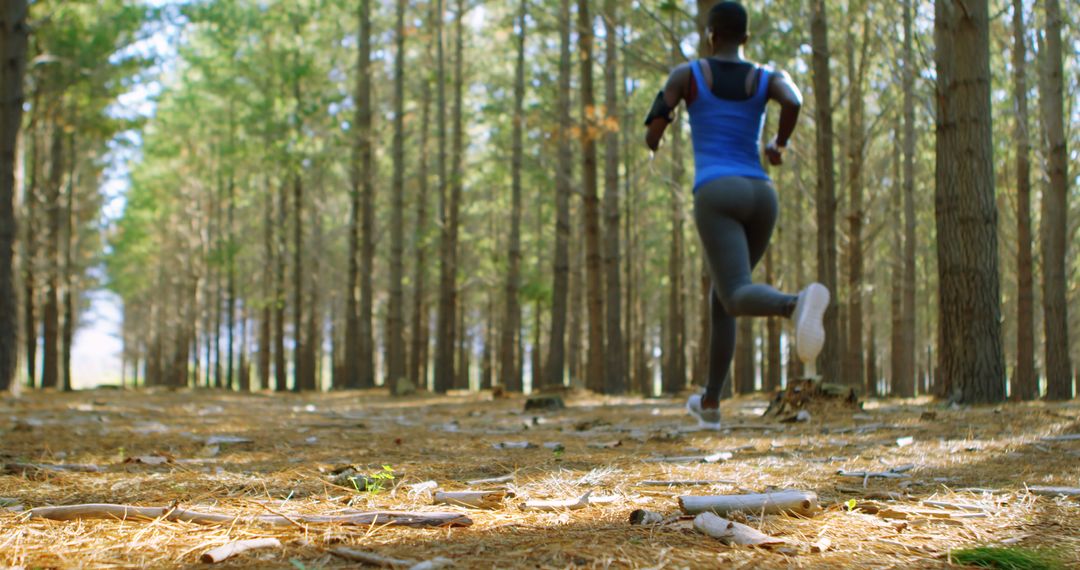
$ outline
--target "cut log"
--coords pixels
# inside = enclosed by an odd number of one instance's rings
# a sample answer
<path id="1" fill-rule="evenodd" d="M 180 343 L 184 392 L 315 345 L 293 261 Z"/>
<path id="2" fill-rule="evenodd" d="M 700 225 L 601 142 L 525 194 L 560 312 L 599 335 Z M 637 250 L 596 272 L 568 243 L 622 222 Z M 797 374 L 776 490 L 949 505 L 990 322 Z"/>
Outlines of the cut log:
<path id="1" fill-rule="evenodd" d="M 254 539 L 235 541 L 213 549 L 208 551 L 201 555 L 200 561 L 204 563 L 217 563 L 251 550 L 269 548 L 281 548 L 282 546 L 279 540 L 275 538 L 262 538 L 260 539 Z"/>
<path id="2" fill-rule="evenodd" d="M 630 525 L 650 525 L 662 523 L 665 519 L 665 518 L 662 514 L 644 509 L 639 509 L 632 511 L 629 517 Z"/>
<path id="3" fill-rule="evenodd" d="M 479 509 L 496 509 L 502 507 L 504 501 L 508 494 L 504 491 L 468 491 L 446 492 L 439 491 L 434 494 L 434 504 L 444 504 Z"/>
<path id="4" fill-rule="evenodd" d="M 707 512 L 699 514 L 694 520 L 693 524 L 695 529 L 711 537 L 716 538 L 727 545 L 733 544 L 751 546 L 771 546 L 785 544 L 785 540 L 767 535 L 749 526 L 722 518 L 712 513 Z"/>
<path id="5" fill-rule="evenodd" d="M 685 513 L 693 515 L 708 512 L 723 515 L 737 511 L 753 514 L 772 514 L 791 513 L 804 516 L 813 516 L 821 510 L 816 493 L 805 491 L 790 490 L 759 494 L 704 496 L 678 496 L 679 506 Z"/>
<path id="6" fill-rule="evenodd" d="M 572 510 L 582 509 L 589 506 L 591 491 L 575 499 L 549 500 L 530 500 L 525 502 L 521 507 L 526 510 L 549 511 Z"/>
<path id="7" fill-rule="evenodd" d="M 1028 491 L 1034 494 L 1046 496 L 1053 496 L 1080 497 L 1080 488 L 1044 486 L 1029 486 Z"/>
<path id="8" fill-rule="evenodd" d="M 50 507 L 38 507 L 29 511 L 30 518 L 42 518 L 55 520 L 104 519 L 151 521 L 162 518 L 171 521 L 191 522 L 198 524 L 228 524 L 241 523 L 274 526 L 288 526 L 298 524 L 327 524 L 429 527 L 470 526 L 473 522 L 468 517 L 459 513 L 443 512 L 409 512 L 387 511 L 356 512 L 343 515 L 296 515 L 287 517 L 282 515 L 261 515 L 247 516 L 197 512 L 175 507 L 142 507 L 114 504 L 82 504 L 77 505 Z"/>

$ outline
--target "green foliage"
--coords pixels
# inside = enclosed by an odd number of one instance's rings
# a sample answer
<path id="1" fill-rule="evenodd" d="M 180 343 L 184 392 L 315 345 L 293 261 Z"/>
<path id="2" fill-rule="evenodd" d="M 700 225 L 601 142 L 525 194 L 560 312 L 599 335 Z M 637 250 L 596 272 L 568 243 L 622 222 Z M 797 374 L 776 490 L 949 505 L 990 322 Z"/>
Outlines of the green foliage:
<path id="1" fill-rule="evenodd" d="M 1055 570 L 1065 568 L 1058 556 L 1051 551 L 1044 549 L 1035 549 L 1020 547 L 977 547 L 973 548 L 952 551 L 950 556 L 952 561 L 956 563 L 984 568 L 992 568 L 1004 570 Z"/>

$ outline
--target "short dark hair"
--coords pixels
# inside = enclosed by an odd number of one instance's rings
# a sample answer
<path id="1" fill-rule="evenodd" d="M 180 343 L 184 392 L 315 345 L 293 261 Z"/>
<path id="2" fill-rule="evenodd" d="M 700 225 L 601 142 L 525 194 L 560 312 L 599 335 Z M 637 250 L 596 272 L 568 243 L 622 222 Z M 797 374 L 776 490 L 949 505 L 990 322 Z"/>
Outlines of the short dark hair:
<path id="1" fill-rule="evenodd" d="M 740 3 L 733 1 L 723 1 L 714 5 L 709 11 L 707 24 L 712 33 L 720 39 L 727 41 L 740 41 L 746 36 L 748 28 L 748 13 Z"/>

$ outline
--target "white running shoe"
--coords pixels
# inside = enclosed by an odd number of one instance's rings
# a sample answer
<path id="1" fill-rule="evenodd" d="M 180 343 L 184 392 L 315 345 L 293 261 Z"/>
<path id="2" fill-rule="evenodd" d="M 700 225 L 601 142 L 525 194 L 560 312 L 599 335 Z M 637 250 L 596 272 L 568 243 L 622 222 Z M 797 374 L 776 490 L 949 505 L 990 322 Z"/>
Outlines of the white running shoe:
<path id="1" fill-rule="evenodd" d="M 799 293 L 797 304 L 792 316 L 795 328 L 795 344 L 798 357 L 804 363 L 809 364 L 814 362 L 822 350 L 825 339 L 825 333 L 823 325 L 823 317 L 830 301 L 830 294 L 827 288 L 819 283 L 812 283 Z"/>
<path id="2" fill-rule="evenodd" d="M 695 394 L 688 398 L 686 406 L 687 411 L 699 421 L 699 426 L 703 428 L 719 430 L 721 426 L 721 417 L 719 408 L 711 409 L 703 409 L 701 403 L 703 396 L 700 394 Z"/>

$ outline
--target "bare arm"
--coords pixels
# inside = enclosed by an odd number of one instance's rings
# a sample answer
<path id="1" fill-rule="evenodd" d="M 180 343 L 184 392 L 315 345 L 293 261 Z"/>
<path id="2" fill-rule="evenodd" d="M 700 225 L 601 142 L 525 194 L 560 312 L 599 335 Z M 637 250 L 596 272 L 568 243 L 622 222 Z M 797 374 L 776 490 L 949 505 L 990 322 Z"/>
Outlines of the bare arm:
<path id="1" fill-rule="evenodd" d="M 690 78 L 692 73 L 689 64 L 682 64 L 672 71 L 663 90 L 663 100 L 668 107 L 674 110 L 686 97 Z M 656 151 L 669 122 L 665 117 L 656 117 L 647 124 L 646 143 L 651 150 Z"/>
<path id="2" fill-rule="evenodd" d="M 768 88 L 768 98 L 780 103 L 781 109 L 777 136 L 766 148 L 766 155 L 770 163 L 774 165 L 782 165 L 782 153 L 795 129 L 802 105 L 802 94 L 786 72 L 778 71 L 771 75 Z"/>

